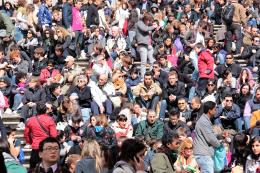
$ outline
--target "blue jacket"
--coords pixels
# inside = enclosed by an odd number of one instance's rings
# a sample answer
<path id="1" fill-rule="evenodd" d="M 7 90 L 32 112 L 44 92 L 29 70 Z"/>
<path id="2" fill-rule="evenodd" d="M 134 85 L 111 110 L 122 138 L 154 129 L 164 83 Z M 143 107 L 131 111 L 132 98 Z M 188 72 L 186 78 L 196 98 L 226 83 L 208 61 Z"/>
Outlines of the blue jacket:
<path id="1" fill-rule="evenodd" d="M 223 116 L 227 117 L 227 120 L 231 121 L 236 119 L 240 117 L 240 115 L 241 115 L 239 106 L 237 104 L 233 104 L 231 109 L 229 110 L 228 110 L 224 107 L 223 109 L 222 105 L 218 105 L 217 108 L 217 112 L 215 116 L 215 118 L 218 118 L 219 116 Z"/>
<path id="2" fill-rule="evenodd" d="M 137 86 L 141 81 L 141 77 L 137 77 L 137 78 L 133 80 L 131 77 L 128 77 L 126 80 L 126 84 L 127 88 L 132 88 L 130 87 Z"/>
<path id="3" fill-rule="evenodd" d="M 47 26 L 51 26 L 52 24 L 52 15 L 49 10 L 46 4 L 42 4 L 39 9 L 39 11 L 37 15 L 38 19 L 38 22 L 40 26 L 47 25 Z"/>
<path id="4" fill-rule="evenodd" d="M 66 26 L 64 27 L 68 29 L 69 28 L 72 26 L 72 5 L 67 2 L 63 5 L 62 12 L 62 19 L 63 25 Z"/>

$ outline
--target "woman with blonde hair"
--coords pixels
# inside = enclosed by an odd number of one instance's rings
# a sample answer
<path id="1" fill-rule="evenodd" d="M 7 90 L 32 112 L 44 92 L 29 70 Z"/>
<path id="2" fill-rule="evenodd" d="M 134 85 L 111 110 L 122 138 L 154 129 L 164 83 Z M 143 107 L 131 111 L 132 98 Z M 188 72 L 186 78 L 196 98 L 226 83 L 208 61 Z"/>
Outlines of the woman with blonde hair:
<path id="1" fill-rule="evenodd" d="M 63 56 L 66 57 L 69 55 L 69 46 L 70 46 L 72 41 L 72 37 L 66 29 L 62 27 L 57 27 L 55 28 L 54 43 L 55 45 L 59 44 L 62 45 L 63 51 Z"/>
<path id="2" fill-rule="evenodd" d="M 88 140 L 86 145 L 84 145 L 84 146 L 81 153 L 81 161 L 79 161 L 76 167 L 76 173 L 100 173 L 102 170 L 103 166 L 102 162 L 103 162 L 101 151 L 99 144 L 94 140 Z"/>
<path id="3" fill-rule="evenodd" d="M 174 167 L 176 171 L 176 173 L 189 172 L 196 173 L 200 173 L 198 165 L 194 157 L 193 152 L 193 143 L 191 139 L 187 138 L 188 139 L 183 140 L 179 149 L 179 155 L 174 165 Z"/>

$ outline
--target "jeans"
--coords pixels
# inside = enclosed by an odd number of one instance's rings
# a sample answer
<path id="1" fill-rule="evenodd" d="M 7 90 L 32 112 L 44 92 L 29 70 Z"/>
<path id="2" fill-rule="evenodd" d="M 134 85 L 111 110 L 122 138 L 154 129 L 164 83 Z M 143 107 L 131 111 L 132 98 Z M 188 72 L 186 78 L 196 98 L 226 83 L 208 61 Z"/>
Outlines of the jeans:
<path id="1" fill-rule="evenodd" d="M 137 97 L 136 100 L 137 104 L 138 103 L 147 109 L 150 109 L 155 110 L 156 107 L 159 101 L 160 97 L 158 96 L 153 96 L 152 99 L 146 100 L 145 100 L 141 97 Z"/>
<path id="2" fill-rule="evenodd" d="M 234 34 L 235 34 L 236 40 L 236 49 L 235 53 L 238 54 L 242 53 L 241 52 L 242 42 L 243 41 L 242 38 L 242 34 L 241 25 L 239 24 L 232 24 L 231 26 L 227 26 L 227 30 L 226 39 L 227 40 L 226 47 L 227 52 L 230 53 L 232 52 L 231 47 L 232 49 L 232 39 Z"/>
<path id="3" fill-rule="evenodd" d="M 164 119 L 165 118 L 165 114 L 167 107 L 167 101 L 166 100 L 162 100 L 161 102 L 159 116 L 160 119 Z"/>
<path id="4" fill-rule="evenodd" d="M 111 100 L 109 99 L 106 100 L 106 101 L 102 103 L 105 109 L 105 112 L 107 115 L 111 115 L 112 113 L 113 104 Z M 91 103 L 91 108 L 93 112 L 93 116 L 94 114 L 95 116 L 100 114 L 99 108 L 98 104 L 94 101 L 92 102 Z"/>
<path id="5" fill-rule="evenodd" d="M 242 130 L 242 118 L 238 118 L 234 121 L 235 120 L 226 121 L 222 121 L 218 118 L 214 120 L 214 124 L 216 124 L 220 125 L 225 128 L 225 126 L 230 126 L 228 125 L 235 126 L 236 130 L 239 132 L 243 131 Z M 224 123 L 224 127 L 223 125 Z"/>
<path id="6" fill-rule="evenodd" d="M 131 88 L 127 88 L 127 94 L 126 92 L 128 100 L 132 103 L 134 102 L 134 97 L 132 91 L 132 89 Z"/>
<path id="7" fill-rule="evenodd" d="M 129 46 L 131 51 L 131 55 L 134 57 L 136 57 L 136 52 L 134 48 L 132 47 L 132 43 L 134 38 L 136 34 L 136 32 L 134 31 L 128 31 L 128 36 Z"/>
<path id="8" fill-rule="evenodd" d="M 247 116 L 242 117 L 244 118 L 245 130 L 248 130 L 250 127 L 250 121 L 251 117 Z"/>
<path id="9" fill-rule="evenodd" d="M 81 111 L 84 124 L 86 121 L 87 123 L 90 117 L 91 111 L 91 109 L 90 108 L 82 108 Z"/>
<path id="10" fill-rule="evenodd" d="M 198 83 L 198 88 L 196 89 L 201 90 L 205 90 L 207 86 L 208 78 L 199 78 Z"/>
<path id="11" fill-rule="evenodd" d="M 152 65 L 154 65 L 152 64 L 156 61 L 155 60 L 153 57 L 153 47 L 151 46 L 138 46 L 138 49 L 137 49 L 140 55 L 141 63 L 141 77 L 144 78 L 144 73 L 145 75 L 146 69 L 147 59 L 149 59 L 149 64 Z"/>
<path id="12" fill-rule="evenodd" d="M 23 95 L 22 95 L 19 93 L 14 96 L 14 101 L 12 109 L 13 111 L 17 111 L 17 110 L 19 106 L 22 102 L 22 99 Z"/>
<path id="13" fill-rule="evenodd" d="M 195 155 L 195 158 L 200 168 L 200 172 L 205 173 L 214 173 L 214 163 L 212 157 L 208 156 L 199 155 Z"/>

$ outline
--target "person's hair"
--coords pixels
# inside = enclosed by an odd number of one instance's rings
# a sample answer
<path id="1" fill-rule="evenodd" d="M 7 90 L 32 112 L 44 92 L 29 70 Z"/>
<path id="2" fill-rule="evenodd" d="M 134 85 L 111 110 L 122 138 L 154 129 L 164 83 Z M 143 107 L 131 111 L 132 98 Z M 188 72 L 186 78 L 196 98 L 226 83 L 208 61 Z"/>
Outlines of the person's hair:
<path id="1" fill-rule="evenodd" d="M 12 132 L 16 132 L 16 129 L 11 127 L 12 126 L 6 126 L 6 133 L 8 137 Z"/>
<path id="2" fill-rule="evenodd" d="M 228 53 L 227 52 L 226 57 L 229 56 L 231 56 L 233 60 L 234 57 L 232 53 Z"/>
<path id="3" fill-rule="evenodd" d="M 0 153 L 4 152 L 10 154 L 9 144 L 8 141 L 2 138 L 0 138 Z"/>
<path id="4" fill-rule="evenodd" d="M 185 101 L 187 104 L 187 100 L 183 97 L 180 97 L 177 102 L 181 101 Z"/>
<path id="5" fill-rule="evenodd" d="M 121 114 L 117 116 L 117 121 L 127 121 L 127 117 L 123 114 Z"/>
<path id="6" fill-rule="evenodd" d="M 11 59 L 16 56 L 20 56 L 20 50 L 14 49 L 16 50 L 11 51 L 10 53 L 10 57 Z"/>
<path id="7" fill-rule="evenodd" d="M 55 28 L 56 32 L 57 30 L 61 30 L 59 31 L 63 34 L 62 35 L 63 40 L 65 37 L 69 35 L 69 33 L 65 28 L 61 27 L 59 27 L 59 26 Z"/>
<path id="8" fill-rule="evenodd" d="M 25 6 L 27 2 L 26 0 L 18 0 L 17 3 L 17 7 L 25 7 Z"/>
<path id="9" fill-rule="evenodd" d="M 162 146 L 163 144 L 166 148 L 167 146 L 167 144 L 169 144 L 173 142 L 173 140 L 178 139 L 179 139 L 179 137 L 177 133 L 165 133 L 162 138 L 161 140 L 162 142 Z"/>
<path id="10" fill-rule="evenodd" d="M 196 43 L 195 46 L 196 48 L 200 49 L 204 48 L 203 44 L 201 43 Z"/>
<path id="11" fill-rule="evenodd" d="M 37 53 L 41 55 L 39 56 L 44 56 L 44 49 L 41 47 L 39 47 L 35 49 L 34 52 L 35 53 Z"/>
<path id="12" fill-rule="evenodd" d="M 79 115 L 74 115 L 76 116 L 72 116 L 71 119 L 73 123 L 80 123 L 82 121 L 82 117 Z"/>
<path id="13" fill-rule="evenodd" d="M 178 74 L 177 71 L 173 70 L 174 71 L 170 71 L 168 74 L 168 76 L 176 76 L 174 77 L 178 78 Z"/>
<path id="14" fill-rule="evenodd" d="M 260 144 L 260 136 L 255 136 L 255 137 L 251 139 L 250 143 L 249 147 L 250 145 L 251 156 L 254 160 L 258 160 L 259 156 L 259 153 L 258 155 L 254 154 L 253 150 L 252 152 L 252 147 L 255 142 L 259 142 Z"/>
<path id="15" fill-rule="evenodd" d="M 180 117 L 180 113 L 178 109 L 174 108 L 170 110 L 168 114 L 170 118 L 172 116 L 177 116 L 178 119 Z"/>
<path id="16" fill-rule="evenodd" d="M 148 13 L 145 13 L 143 16 L 142 20 L 145 21 L 151 21 L 152 20 L 152 16 Z"/>
<path id="17" fill-rule="evenodd" d="M 68 169 L 69 167 L 70 169 L 71 165 L 76 165 L 77 163 L 81 158 L 81 156 L 77 154 L 72 154 L 67 157 L 67 160 L 66 165 Z"/>
<path id="18" fill-rule="evenodd" d="M 42 115 L 40 114 L 45 114 L 47 110 L 47 108 L 45 104 L 46 103 L 41 103 L 36 105 L 37 114 Z"/>
<path id="19" fill-rule="evenodd" d="M 187 136 L 186 129 L 182 127 L 178 128 L 176 133 L 177 133 L 178 136 Z"/>
<path id="20" fill-rule="evenodd" d="M 226 95 L 225 93 L 224 99 L 228 97 L 231 97 L 233 100 L 233 98 L 232 94 L 227 93 Z"/>
<path id="21" fill-rule="evenodd" d="M 148 71 L 143 75 L 146 76 L 153 76 L 152 72 Z"/>
<path id="22" fill-rule="evenodd" d="M 216 107 L 216 103 L 212 101 L 208 101 L 204 103 L 203 109 L 205 114 L 206 114 L 210 111 L 208 110 L 211 110 Z"/>
<path id="23" fill-rule="evenodd" d="M 108 124 L 108 119 L 106 115 L 104 114 L 100 114 L 96 116 L 96 125 L 101 125 L 105 127 L 106 127 L 110 124 Z"/>
<path id="24" fill-rule="evenodd" d="M 129 3 L 131 7 L 131 8 L 135 8 L 137 5 L 137 1 L 135 0 L 129 0 L 128 4 Z"/>
<path id="25" fill-rule="evenodd" d="M 249 88 L 247 95 L 250 95 L 251 94 L 250 90 L 251 92 L 251 86 L 247 83 L 245 83 L 241 85 L 240 89 L 240 93 L 242 93 L 242 91 L 243 87 L 248 86 Z"/>
<path id="26" fill-rule="evenodd" d="M 183 140 L 180 146 L 179 150 L 179 154 L 183 156 L 186 148 L 188 147 L 191 148 L 193 147 L 193 143 L 191 139 L 187 138 Z"/>
<path id="27" fill-rule="evenodd" d="M 138 153 L 146 149 L 146 147 L 140 140 L 134 139 L 126 139 L 122 144 L 121 148 L 120 159 L 127 162 L 128 161 L 132 160 L 133 161 L 137 153 Z"/>
<path id="28" fill-rule="evenodd" d="M 135 67 L 133 67 L 130 69 L 130 73 L 128 74 L 132 74 L 135 73 L 133 74 L 138 74 L 138 69 Z"/>
<path id="29" fill-rule="evenodd" d="M 58 51 L 63 52 L 63 48 L 62 45 L 58 44 L 55 46 L 55 51 Z"/>
<path id="30" fill-rule="evenodd" d="M 95 163 L 95 167 L 97 171 L 97 172 L 101 172 L 101 170 L 103 166 L 102 162 L 102 158 L 100 146 L 97 142 L 98 141 L 92 140 L 87 140 L 87 144 L 83 146 L 83 148 L 81 154 L 81 159 L 83 159 L 88 156 L 92 157 L 95 161 L 96 165 Z"/>
<path id="31" fill-rule="evenodd" d="M 248 143 L 249 139 L 248 135 L 247 135 L 243 133 L 239 133 L 235 135 L 233 139 L 233 144 L 235 149 L 236 148 L 240 146 L 245 146 L 246 147 Z"/>
<path id="32" fill-rule="evenodd" d="M 232 73 L 230 70 L 226 69 L 226 71 L 225 69 L 222 75 L 222 78 L 225 79 L 226 79 L 229 74 Z"/>
<path id="33" fill-rule="evenodd" d="M 61 131 L 58 131 L 57 140 L 61 141 L 60 140 L 65 136 L 65 134 L 63 130 L 59 130 Z"/>
<path id="34" fill-rule="evenodd" d="M 61 85 L 58 83 L 53 83 L 49 86 L 49 90 L 52 94 L 55 90 L 55 89 L 59 87 Z"/>
<path id="35" fill-rule="evenodd" d="M 259 90 L 260 92 L 260 87 L 258 87 L 255 92 L 256 94 Z"/>
<path id="36" fill-rule="evenodd" d="M 60 150 L 60 145 L 58 140 L 56 138 L 52 137 L 48 137 L 46 138 L 39 143 L 39 151 L 42 152 L 45 144 L 48 143 L 57 143 L 57 144 L 59 147 Z"/>
<path id="37" fill-rule="evenodd" d="M 192 98 L 193 101 L 194 99 L 196 103 L 201 104 L 201 98 L 199 96 L 195 96 Z"/>
<path id="38" fill-rule="evenodd" d="M 19 71 L 16 75 L 16 79 L 15 77 L 16 84 L 18 84 L 20 80 L 20 79 L 25 78 L 26 79 L 27 74 L 20 72 Z"/>

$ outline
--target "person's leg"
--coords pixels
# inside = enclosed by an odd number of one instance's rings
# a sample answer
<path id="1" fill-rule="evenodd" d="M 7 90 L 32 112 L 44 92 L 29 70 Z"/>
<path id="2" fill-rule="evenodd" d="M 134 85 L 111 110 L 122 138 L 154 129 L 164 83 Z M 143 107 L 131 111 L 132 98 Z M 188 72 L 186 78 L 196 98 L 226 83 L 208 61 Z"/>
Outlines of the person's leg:
<path id="1" fill-rule="evenodd" d="M 208 79 L 206 78 L 200 78 L 198 81 L 198 90 L 205 90 L 206 88 Z"/>
<path id="2" fill-rule="evenodd" d="M 91 109 L 89 108 L 83 108 L 81 109 L 83 121 L 84 123 L 89 121 Z"/>
<path id="3" fill-rule="evenodd" d="M 143 46 L 139 46 L 138 49 L 139 55 L 140 53 L 141 65 L 141 71 L 140 69 L 142 80 L 144 77 L 144 75 L 146 71 L 147 58 L 148 54 L 148 50 L 147 48 Z"/>
<path id="4" fill-rule="evenodd" d="M 167 101 L 166 100 L 162 100 L 161 102 L 159 116 L 160 119 L 164 119 L 165 117 L 165 113 L 167 106 Z"/>
<path id="5" fill-rule="evenodd" d="M 243 36 L 242 35 L 241 26 L 240 25 L 236 25 L 235 23 L 234 28 L 234 33 L 236 37 L 236 52 L 234 53 L 239 54 L 241 53 L 241 49 L 243 40 L 242 38 Z"/>
<path id="6" fill-rule="evenodd" d="M 248 130 L 250 127 L 250 121 L 251 117 L 247 116 L 242 117 L 244 118 L 245 130 Z"/>
<path id="7" fill-rule="evenodd" d="M 146 108 L 147 110 L 147 104 L 145 100 L 143 99 L 141 98 L 143 97 L 136 97 L 136 99 L 135 99 L 138 104 L 142 106 L 142 108 Z"/>
<path id="8" fill-rule="evenodd" d="M 217 125 L 219 125 L 223 127 L 221 120 L 218 118 L 214 120 L 214 124 Z"/>
<path id="9" fill-rule="evenodd" d="M 232 52 L 231 48 L 232 50 L 232 39 L 233 33 L 231 29 L 231 26 L 227 26 L 226 39 L 226 50 L 229 54 L 230 53 Z"/>
<path id="10" fill-rule="evenodd" d="M 200 168 L 200 172 L 205 173 L 214 173 L 214 164 L 213 159 L 209 156 L 195 155 L 195 158 Z"/>
<path id="11" fill-rule="evenodd" d="M 39 150 L 32 149 L 30 156 L 30 169 L 35 168 L 38 163 L 39 163 L 40 159 L 39 154 Z"/>
<path id="12" fill-rule="evenodd" d="M 157 60 L 154 59 L 153 52 L 154 54 L 153 47 L 152 46 L 148 46 L 148 54 L 147 54 L 149 61 L 150 66 L 150 70 L 152 70 L 153 66 L 152 68 L 154 62 Z"/>
<path id="13" fill-rule="evenodd" d="M 22 95 L 19 93 L 15 95 L 14 98 L 14 103 L 12 109 L 13 111 L 17 111 L 17 110 L 19 106 L 22 102 Z"/>
<path id="14" fill-rule="evenodd" d="M 99 108 L 98 104 L 94 101 L 92 101 L 91 104 L 91 109 L 94 116 L 98 115 L 100 112 L 99 113 Z"/>
<path id="15" fill-rule="evenodd" d="M 153 110 L 155 110 L 160 98 L 159 96 L 153 96 L 153 97 L 150 102 L 149 108 Z"/>
<path id="16" fill-rule="evenodd" d="M 128 100 L 132 103 L 134 102 L 133 95 L 131 88 L 127 88 L 127 94 L 126 92 Z"/>
<path id="17" fill-rule="evenodd" d="M 129 31 L 128 34 L 129 41 L 129 45 L 131 53 L 131 54 L 134 58 L 136 56 L 136 52 L 134 48 L 132 47 L 132 43 L 134 38 L 136 34 L 136 32 L 134 31 Z"/>
<path id="18" fill-rule="evenodd" d="M 234 123 L 235 123 L 236 130 L 239 132 L 242 132 L 242 118 L 237 118 Z"/>
<path id="19" fill-rule="evenodd" d="M 27 105 L 23 105 L 21 111 L 21 116 L 24 120 L 25 121 L 26 121 L 29 110 L 29 107 Z"/>
<path id="20" fill-rule="evenodd" d="M 107 115 L 111 115 L 112 113 L 113 108 L 113 104 L 111 100 L 109 99 L 108 99 L 104 102 L 103 106 L 104 104 L 105 110 Z"/>

